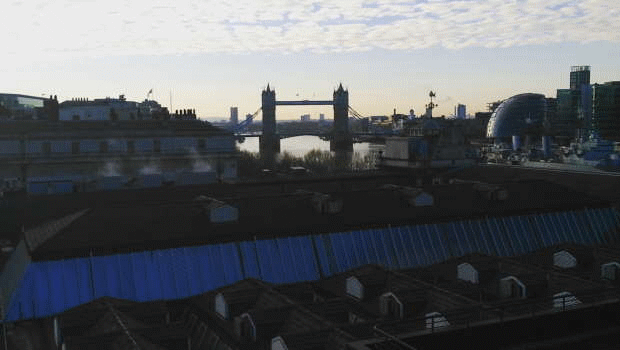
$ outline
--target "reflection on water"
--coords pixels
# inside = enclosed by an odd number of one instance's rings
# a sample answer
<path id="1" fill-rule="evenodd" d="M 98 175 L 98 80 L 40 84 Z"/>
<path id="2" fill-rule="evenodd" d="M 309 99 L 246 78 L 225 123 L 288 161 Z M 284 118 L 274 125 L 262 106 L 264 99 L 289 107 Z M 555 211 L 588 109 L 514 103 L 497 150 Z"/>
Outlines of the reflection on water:
<path id="1" fill-rule="evenodd" d="M 281 152 L 286 152 L 296 157 L 302 157 L 311 150 L 330 151 L 330 145 L 329 141 L 325 141 L 316 136 L 298 136 L 296 137 L 286 138 L 281 140 Z M 376 154 L 384 150 L 384 145 L 366 142 L 362 143 L 353 143 L 353 153 L 362 157 L 368 154 Z M 240 150 L 256 153 L 259 152 L 259 137 L 250 137 L 252 138 L 246 138 L 242 143 L 236 142 Z"/>
<path id="2" fill-rule="evenodd" d="M 325 166 L 333 171 L 352 171 L 375 169 L 378 163 L 379 154 L 384 150 L 384 144 L 368 143 L 353 143 L 353 152 L 341 151 L 331 152 L 331 156 L 324 157 L 319 154 L 314 154 L 304 160 L 311 169 L 313 165 L 320 167 Z M 280 148 L 281 154 L 263 155 L 261 156 L 267 163 L 267 167 L 272 168 L 283 159 L 282 154 L 286 153 L 296 158 L 304 158 L 310 151 L 317 150 L 323 153 L 330 152 L 330 142 L 322 140 L 319 136 L 298 136 L 281 140 Z M 259 153 L 259 138 L 258 137 L 247 138 L 241 143 L 237 142 L 237 145 L 240 150 L 254 153 Z"/>

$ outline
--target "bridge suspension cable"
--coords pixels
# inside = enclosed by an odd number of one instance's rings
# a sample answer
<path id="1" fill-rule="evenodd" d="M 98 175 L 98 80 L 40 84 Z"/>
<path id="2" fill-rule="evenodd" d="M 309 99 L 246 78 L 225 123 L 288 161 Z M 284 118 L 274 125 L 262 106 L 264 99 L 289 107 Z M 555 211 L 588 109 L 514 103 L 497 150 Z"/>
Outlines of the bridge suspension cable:
<path id="1" fill-rule="evenodd" d="M 365 117 L 356 111 L 350 106 L 348 107 L 349 113 L 353 117 L 358 120 L 365 119 Z"/>
<path id="2" fill-rule="evenodd" d="M 262 107 L 259 107 L 252 115 L 236 125 L 234 128 L 234 132 L 238 132 L 240 131 L 250 124 L 253 120 L 259 113 L 262 109 Z"/>

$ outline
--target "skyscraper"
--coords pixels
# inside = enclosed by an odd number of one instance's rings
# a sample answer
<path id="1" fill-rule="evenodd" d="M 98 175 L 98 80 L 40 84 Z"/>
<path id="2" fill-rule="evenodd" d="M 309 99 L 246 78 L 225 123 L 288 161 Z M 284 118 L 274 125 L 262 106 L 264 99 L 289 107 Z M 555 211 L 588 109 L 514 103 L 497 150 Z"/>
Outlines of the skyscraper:
<path id="1" fill-rule="evenodd" d="M 601 84 L 594 84 L 592 89 L 593 101 L 593 110 L 592 127 L 603 139 L 615 141 L 620 141 L 620 81 L 614 81 Z"/>
<path id="2" fill-rule="evenodd" d="M 553 121 L 551 121 L 551 125 L 555 133 L 556 138 L 562 143 L 568 143 L 576 137 L 581 138 L 586 138 L 592 128 L 592 88 L 590 84 L 590 66 L 572 66 L 570 74 L 570 89 L 557 89 L 557 112 Z"/>
<path id="3" fill-rule="evenodd" d="M 466 117 L 466 106 L 462 104 L 458 104 L 456 108 L 456 112 L 455 114 L 457 119 L 465 119 Z"/>
<path id="4" fill-rule="evenodd" d="M 572 66 L 570 74 L 570 90 L 579 90 L 582 85 L 590 85 L 590 66 Z"/>
<path id="5" fill-rule="evenodd" d="M 238 107 L 230 107 L 230 123 L 234 125 L 238 124 Z"/>

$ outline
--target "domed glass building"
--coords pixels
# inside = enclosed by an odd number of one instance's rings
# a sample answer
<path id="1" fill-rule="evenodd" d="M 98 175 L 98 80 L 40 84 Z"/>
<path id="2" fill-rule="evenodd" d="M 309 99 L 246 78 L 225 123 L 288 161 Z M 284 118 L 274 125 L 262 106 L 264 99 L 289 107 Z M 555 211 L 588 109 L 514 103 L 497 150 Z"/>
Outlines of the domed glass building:
<path id="1" fill-rule="evenodd" d="M 514 135 L 522 136 L 526 134 L 535 135 L 540 135 L 543 126 L 547 105 L 545 96 L 541 94 L 526 93 L 513 96 L 501 103 L 492 114 L 487 126 L 487 137 L 499 140 L 511 138 Z"/>

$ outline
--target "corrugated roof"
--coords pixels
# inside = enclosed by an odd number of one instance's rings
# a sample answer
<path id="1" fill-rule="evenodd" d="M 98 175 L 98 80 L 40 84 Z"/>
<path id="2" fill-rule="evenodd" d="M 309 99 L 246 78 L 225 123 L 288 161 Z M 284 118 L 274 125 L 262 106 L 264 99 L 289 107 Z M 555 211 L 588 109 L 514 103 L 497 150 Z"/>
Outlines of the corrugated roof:
<path id="1" fill-rule="evenodd" d="M 403 226 L 355 231 L 198 246 L 52 261 L 38 261 L 29 265 L 19 286 L 12 294 L 6 319 L 15 320 L 48 316 L 103 296 L 107 296 L 141 301 L 184 298 L 206 292 L 251 277 L 274 283 L 287 283 L 315 280 L 367 264 L 379 264 L 390 269 L 403 269 L 432 264 L 476 250 L 489 255 L 512 256 L 553 244 L 568 242 L 584 244 L 602 243 L 619 237 L 602 234 L 618 224 L 618 215 L 612 207 L 555 213 L 545 213 L 511 217 L 501 217 L 437 224 Z M 567 229 L 555 229 L 562 224 Z"/>

